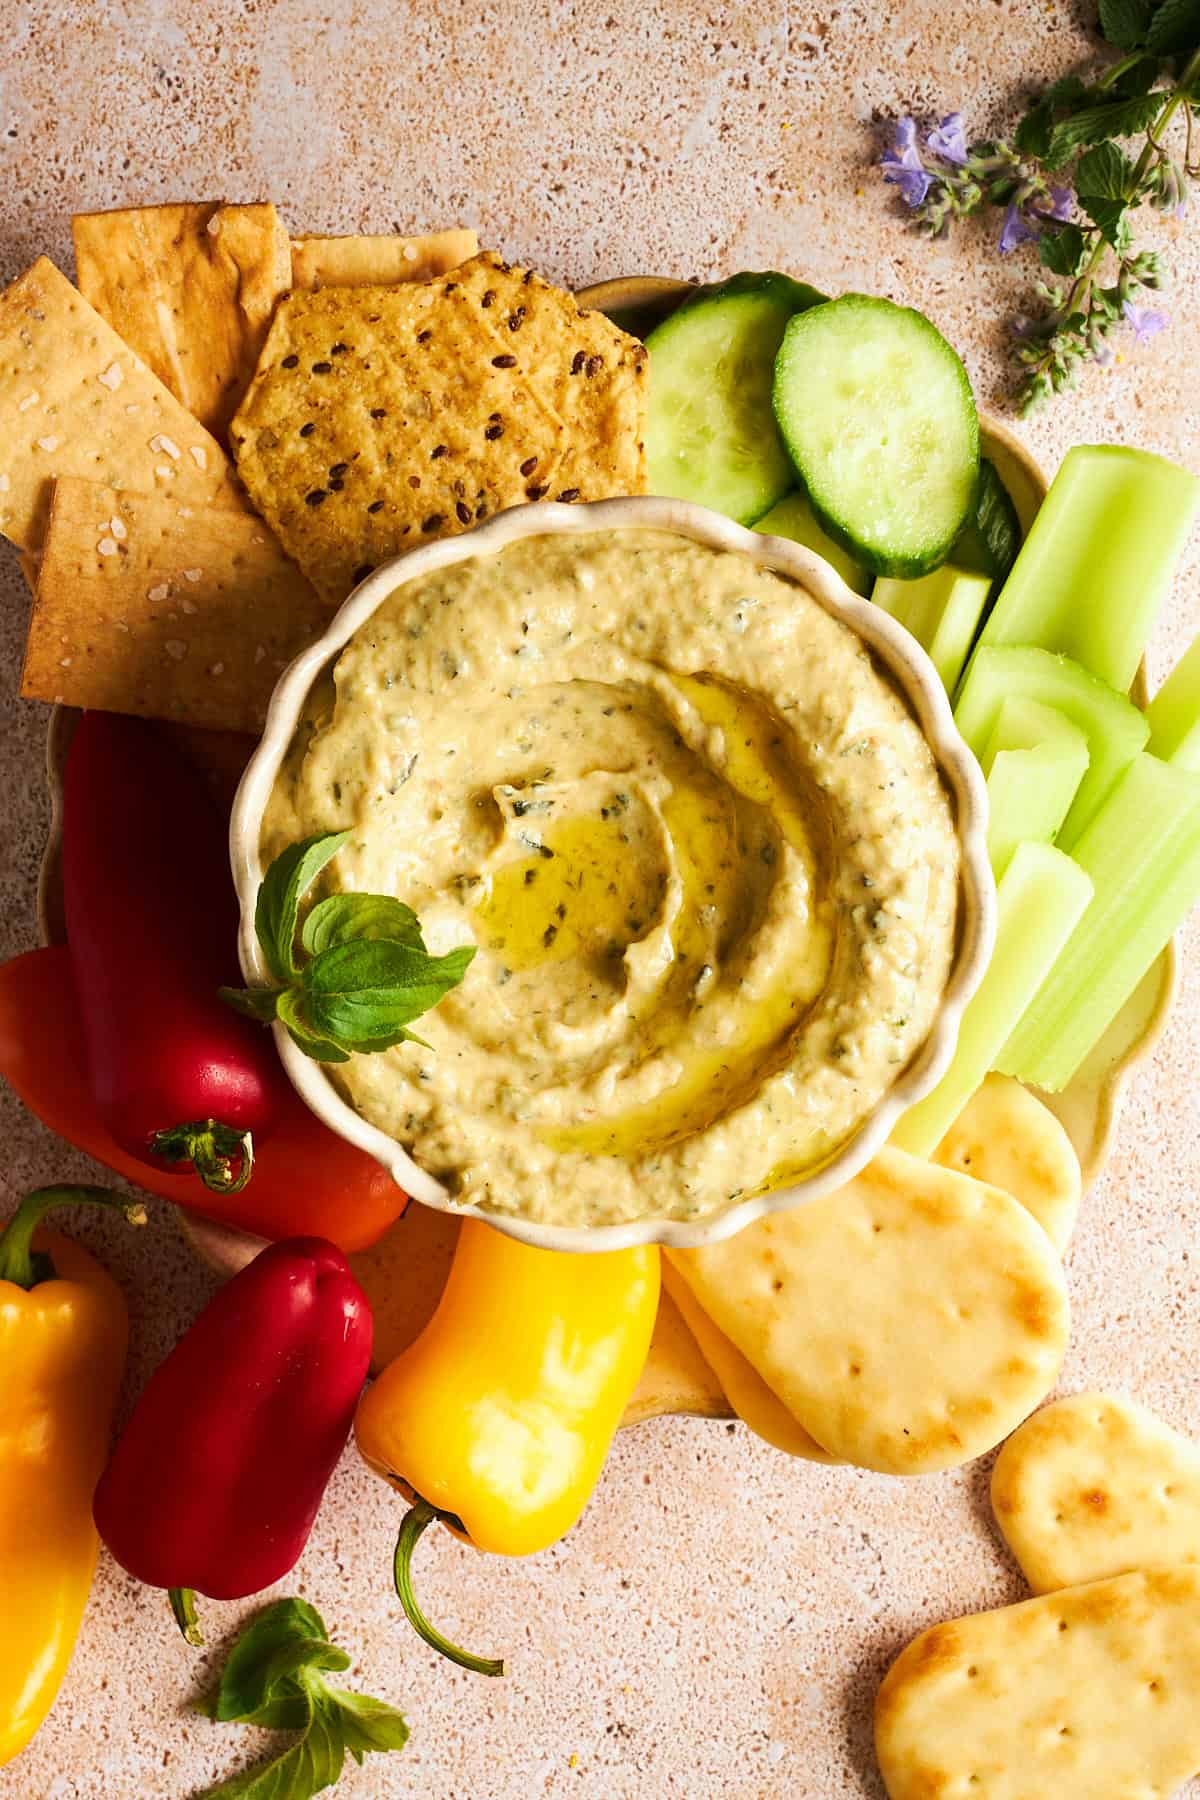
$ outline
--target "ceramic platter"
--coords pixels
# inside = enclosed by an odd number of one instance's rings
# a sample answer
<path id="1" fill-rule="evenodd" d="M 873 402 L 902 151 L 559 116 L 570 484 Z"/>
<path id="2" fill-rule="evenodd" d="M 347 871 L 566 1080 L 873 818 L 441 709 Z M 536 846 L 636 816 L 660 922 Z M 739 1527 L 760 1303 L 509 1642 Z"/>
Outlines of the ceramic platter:
<path id="1" fill-rule="evenodd" d="M 1175 948 L 1168 945 L 1067 1089 L 1057 1095 L 1040 1095 L 1061 1119 L 1079 1155 L 1086 1187 L 1100 1175 L 1116 1131 L 1123 1085 L 1132 1065 L 1149 1051 L 1164 1027 L 1176 986 Z M 350 1259 L 371 1300 L 376 1318 L 375 1363 L 381 1366 L 412 1341 L 434 1311 L 452 1256 L 459 1224 L 445 1215 L 414 1203 L 378 1244 Z M 664 1295 L 648 1365 L 626 1416 L 626 1424 L 667 1413 L 731 1418 L 725 1397 L 668 1297 Z M 64 937 L 61 879 L 61 795 L 64 758 L 78 714 L 67 708 L 54 708 L 50 720 L 46 759 L 53 814 L 39 884 L 39 927 L 43 943 L 62 942 Z M 655 277 L 625 277 L 582 290 L 580 303 L 604 312 L 640 336 L 676 307 L 689 290 L 687 284 Z M 1027 531 L 1046 491 L 1046 480 L 1026 449 L 1000 423 L 982 419 L 983 452 L 993 461 Z M 221 1272 L 233 1273 L 258 1252 L 262 1240 L 181 1213 L 181 1224 L 200 1256 Z M 247 749 L 245 741 L 222 734 L 188 731 L 184 745 L 222 796 L 230 798 Z M 1144 669 L 1136 679 L 1132 696 L 1141 703 L 1146 699 Z"/>

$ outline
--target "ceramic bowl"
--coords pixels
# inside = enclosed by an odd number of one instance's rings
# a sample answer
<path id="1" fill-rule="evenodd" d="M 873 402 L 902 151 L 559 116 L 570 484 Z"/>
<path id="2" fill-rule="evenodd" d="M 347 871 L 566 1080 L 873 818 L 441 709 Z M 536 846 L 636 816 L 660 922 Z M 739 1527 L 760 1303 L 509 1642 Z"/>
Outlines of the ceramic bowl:
<path id="1" fill-rule="evenodd" d="M 885 1142 L 898 1116 L 934 1087 L 953 1055 L 961 1015 L 987 964 L 994 936 L 994 887 L 986 850 L 986 795 L 979 766 L 956 731 L 944 688 L 923 650 L 885 612 L 854 594 L 822 558 L 788 540 L 759 535 L 693 503 L 642 496 L 577 506 L 546 502 L 514 508 L 461 535 L 419 547 L 375 570 L 348 598 L 321 638 L 302 653 L 281 676 L 269 707 L 264 734 L 239 786 L 231 818 L 231 860 L 241 911 L 240 954 L 244 976 L 253 985 L 271 980 L 254 928 L 255 903 L 263 873 L 259 850 L 263 815 L 310 690 L 349 640 L 397 589 L 464 561 L 495 555 L 521 539 L 655 529 L 728 553 L 795 580 L 866 643 L 906 700 L 918 721 L 952 795 L 962 858 L 958 938 L 952 969 L 933 1026 L 921 1051 L 835 1156 L 814 1172 L 787 1186 L 736 1202 L 697 1221 L 650 1217 L 597 1227 L 568 1227 L 503 1215 L 455 1201 L 438 1180 L 413 1160 L 405 1146 L 359 1115 L 341 1095 L 326 1067 L 304 1055 L 278 1023 L 274 1028 L 281 1059 L 301 1098 L 329 1127 L 378 1159 L 415 1200 L 458 1217 L 478 1217 L 523 1242 L 561 1251 L 600 1251 L 652 1243 L 691 1248 L 727 1237 L 763 1215 L 790 1208 L 830 1192 L 856 1174 Z"/>

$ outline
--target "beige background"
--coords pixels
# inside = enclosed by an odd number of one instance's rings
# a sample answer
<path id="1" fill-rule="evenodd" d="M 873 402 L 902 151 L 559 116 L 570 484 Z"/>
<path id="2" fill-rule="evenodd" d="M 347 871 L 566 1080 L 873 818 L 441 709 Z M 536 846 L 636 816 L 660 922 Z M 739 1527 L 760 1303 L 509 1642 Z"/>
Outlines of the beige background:
<path id="1" fill-rule="evenodd" d="M 826 4 L 508 4 L 174 0 L 125 7 L 94 0 L 9 3 L 0 59 L 0 271 L 7 280 L 43 249 L 68 267 L 70 210 L 186 197 L 275 198 L 295 228 L 390 230 L 473 223 L 486 241 L 576 285 L 628 270 L 703 276 L 776 263 L 830 290 L 859 285 L 925 307 L 963 349 L 986 404 L 1004 394 L 997 317 L 1020 302 L 1032 264 L 998 259 L 981 229 L 932 247 L 908 235 L 871 166 L 878 118 L 905 106 L 937 114 L 961 103 L 975 132 L 1004 129 L 1021 86 L 1065 71 L 1087 52 L 1083 8 L 1048 0 L 995 0 L 954 10 L 939 0 Z M 984 1507 L 987 1467 L 907 1483 L 789 1463 L 736 1427 L 670 1420 L 623 1435 L 586 1519 L 562 1546 L 528 1564 L 482 1561 L 441 1535 L 420 1550 L 419 1586 L 438 1622 L 469 1645 L 510 1656 L 510 1678 L 493 1684 L 441 1665 L 398 1623 L 388 1584 L 394 1500 L 349 1454 L 289 1589 L 311 1597 L 355 1659 L 354 1681 L 403 1705 L 414 1729 L 409 1751 L 345 1776 L 346 1794 L 484 1800 L 878 1796 L 867 1723 L 873 1690 L 891 1655 L 922 1625 L 1021 1594 Z M 1069 1266 L 1077 1326 L 1063 1386 L 1122 1386 L 1200 1434 L 1200 1069 L 1200 920 L 1186 937 L 1182 1002 L 1158 1051 L 1131 1083 L 1116 1156 L 1086 1205 Z M 186 1703 L 213 1664 L 182 1646 L 160 1595 L 140 1589 L 104 1560 L 69 1681 L 35 1745 L 0 1777 L 2 1800 L 188 1795 L 245 1763 L 252 1736 L 188 1715 Z M 1176 268 L 1172 332 L 1026 429 L 1049 468 L 1072 441 L 1120 438 L 1200 466 L 1200 203 L 1189 221 L 1166 227 Z M 34 874 L 47 821 L 40 772 L 44 710 L 13 700 L 27 603 L 10 554 L 0 570 L 1 952 L 34 943 Z M 210 1291 L 159 1206 L 136 1240 L 87 1220 L 78 1227 L 125 1283 L 133 1312 L 132 1394 Z M 0 1092 L 4 1179 L 13 1187 L 92 1171 Z M 1194 555 L 1153 644 L 1156 677 L 1200 626 Z M 205 1615 L 217 1641 L 251 1608 L 210 1604 Z"/>

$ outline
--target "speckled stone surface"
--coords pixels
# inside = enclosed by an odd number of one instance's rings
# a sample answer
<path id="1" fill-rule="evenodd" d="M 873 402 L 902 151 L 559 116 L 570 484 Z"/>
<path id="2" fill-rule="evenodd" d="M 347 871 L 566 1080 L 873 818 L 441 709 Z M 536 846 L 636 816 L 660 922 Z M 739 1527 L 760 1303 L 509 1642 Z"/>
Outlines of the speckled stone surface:
<path id="1" fill-rule="evenodd" d="M 693 277 L 779 264 L 826 288 L 865 287 L 926 308 L 964 351 L 985 404 L 1003 400 L 998 314 L 1019 305 L 1033 265 L 996 259 L 982 230 L 930 247 L 907 234 L 871 167 L 880 116 L 908 107 L 937 114 L 961 104 L 976 131 L 1003 129 L 1022 86 L 1069 70 L 1086 51 L 1087 4 L 1008 0 L 952 10 L 939 0 L 802 4 L 490 4 L 179 0 L 124 6 L 96 0 L 9 0 L 0 91 L 0 272 L 6 280 L 44 250 L 69 268 L 70 211 L 181 197 L 276 198 L 293 228 L 407 230 L 470 222 L 486 241 L 576 285 L 633 270 Z M 397 1505 L 350 1453 L 289 1588 L 313 1598 L 356 1661 L 352 1680 L 403 1705 L 414 1729 L 409 1751 L 345 1775 L 345 1794 L 463 1800 L 835 1799 L 880 1795 L 868 1729 L 874 1688 L 892 1654 L 929 1622 L 1020 1597 L 1023 1588 L 989 1521 L 986 1466 L 908 1483 L 788 1462 L 737 1427 L 672 1419 L 624 1433 L 586 1518 L 563 1545 L 527 1564 L 482 1561 L 442 1534 L 420 1550 L 420 1588 L 441 1624 L 465 1643 L 510 1656 L 508 1680 L 490 1683 L 441 1665 L 397 1621 L 388 1572 Z M 1183 992 L 1166 1037 L 1130 1082 L 1118 1144 L 1103 1181 L 1087 1198 L 1068 1266 L 1076 1323 L 1063 1389 L 1095 1384 L 1130 1390 L 1178 1426 L 1200 1434 L 1200 1069 L 1200 919 L 1185 936 Z M 177 1637 L 165 1604 L 103 1559 L 75 1661 L 55 1712 L 28 1753 L 0 1775 L 1 1800 L 180 1800 L 246 1763 L 260 1742 L 185 1710 L 247 1606 L 207 1606 L 213 1654 L 196 1656 Z M 1117 438 L 1168 453 L 1200 471 L 1200 216 L 1162 228 L 1175 264 L 1172 331 L 1025 430 L 1050 469 L 1071 441 Z M 46 823 L 41 771 L 44 710 L 13 700 L 28 602 L 10 554 L 0 568 L 0 933 L 4 955 L 33 945 L 35 873 Z M 162 1207 L 137 1237 L 82 1218 L 77 1229 L 125 1282 L 134 1319 L 127 1401 L 211 1291 Z M 3 1093 L 0 1112 L 6 1186 L 95 1173 Z M 1153 644 L 1156 677 L 1200 626 L 1198 543 Z"/>

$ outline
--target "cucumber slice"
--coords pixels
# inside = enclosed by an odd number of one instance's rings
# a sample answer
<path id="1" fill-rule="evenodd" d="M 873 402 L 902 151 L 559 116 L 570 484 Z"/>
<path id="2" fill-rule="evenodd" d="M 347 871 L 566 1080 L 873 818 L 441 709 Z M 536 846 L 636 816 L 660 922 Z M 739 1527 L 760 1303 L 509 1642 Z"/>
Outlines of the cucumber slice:
<path id="1" fill-rule="evenodd" d="M 1021 548 L 1022 532 L 1016 508 L 993 463 L 986 457 L 981 461 L 979 482 L 971 514 L 951 553 L 951 560 L 957 565 L 988 575 L 994 583 L 1002 583 L 1007 577 Z"/>
<path id="2" fill-rule="evenodd" d="M 923 577 L 908 581 L 883 576 L 877 581 L 871 598 L 901 623 L 927 651 L 948 693 L 953 694 L 973 642 L 991 590 L 991 577 L 947 564 Z"/>
<path id="3" fill-rule="evenodd" d="M 650 493 L 696 501 L 747 525 L 763 515 L 794 485 L 794 475 L 773 417 L 771 395 L 775 359 L 787 323 L 798 310 L 819 304 L 824 298 L 816 290 L 779 273 L 742 274 L 725 283 L 700 291 L 651 332 L 646 341 L 650 356 L 646 449 Z"/>
<path id="4" fill-rule="evenodd" d="M 1130 764 L 1113 793 L 1074 848 L 1073 858 L 1094 884 L 1095 896 L 1049 975 L 1013 1031 L 995 1065 L 1004 1072 L 1053 1092 L 1065 1088 L 1200 895 L 1200 775 L 1143 753 Z"/>
<path id="5" fill-rule="evenodd" d="M 774 411 L 787 448 L 824 528 L 867 567 L 882 575 L 916 578 L 944 561 L 972 511 L 979 478 L 979 425 L 969 382 L 959 357 L 925 317 L 885 300 L 850 294 L 791 319 L 775 366 Z"/>
<path id="6" fill-rule="evenodd" d="M 1145 711 L 1151 731 L 1148 748 L 1157 756 L 1186 769 L 1200 770 L 1200 638 L 1197 638 L 1168 677 Z"/>
<path id="7" fill-rule="evenodd" d="M 915 1155 L 929 1158 L 995 1062 L 996 1058 L 1066 944 L 1092 898 L 1092 881 L 1072 859 L 1048 845 L 1021 843 L 997 889 L 998 924 L 995 949 L 984 978 L 964 1011 L 952 1065 L 932 1092 L 901 1117 L 890 1142 Z"/>
<path id="8" fill-rule="evenodd" d="M 807 547 L 828 561 L 850 588 L 862 596 L 871 593 L 872 577 L 844 549 L 824 532 L 806 496 L 797 490 L 787 495 L 754 524 L 753 530 L 782 537 Z"/>
<path id="9" fill-rule="evenodd" d="M 1023 696 L 1056 709 L 1086 734 L 1090 762 L 1056 842 L 1069 851 L 1109 794 L 1122 772 L 1146 743 L 1150 728 L 1143 714 L 1132 703 L 1066 657 L 1036 648 L 980 646 L 972 660 L 955 709 L 955 724 L 971 749 L 982 761 L 1003 704 L 1009 696 Z"/>
<path id="10" fill-rule="evenodd" d="M 1200 501 L 1200 480 L 1159 456 L 1118 446 L 1084 446 L 1073 448 L 1064 459 L 982 634 L 981 645 L 1031 645 L 1067 654 L 1114 689 L 1126 694 L 1138 667 L 1153 620 L 1169 585 Z"/>

